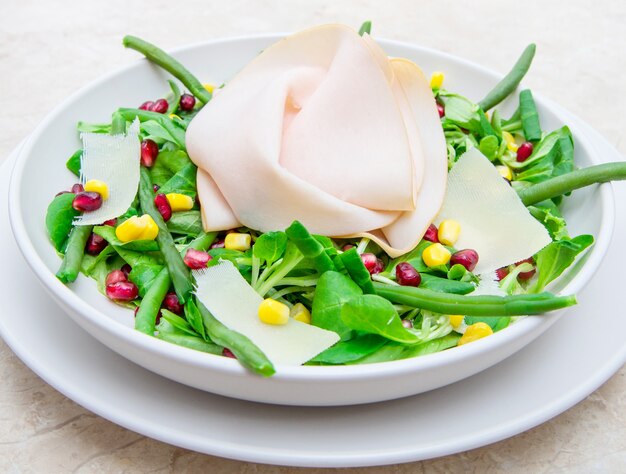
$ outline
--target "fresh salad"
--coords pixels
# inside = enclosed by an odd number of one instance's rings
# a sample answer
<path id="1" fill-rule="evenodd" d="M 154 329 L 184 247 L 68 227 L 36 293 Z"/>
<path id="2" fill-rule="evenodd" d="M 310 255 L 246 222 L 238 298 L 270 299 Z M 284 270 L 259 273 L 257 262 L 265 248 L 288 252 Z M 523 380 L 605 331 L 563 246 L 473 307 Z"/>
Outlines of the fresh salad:
<path id="1" fill-rule="evenodd" d="M 95 280 L 99 289 L 107 298 L 134 311 L 135 328 L 145 334 L 191 349 L 237 359 L 245 367 L 264 376 L 271 376 L 279 364 L 338 365 L 393 361 L 445 350 L 484 338 L 513 324 L 518 318 L 564 308 L 577 303 L 574 296 L 558 296 L 544 290 L 548 284 L 561 275 L 594 240 L 590 235 L 571 236 L 559 206 L 575 188 L 626 177 L 625 164 L 612 163 L 577 170 L 574 161 L 574 140 L 567 126 L 554 130 L 544 130 L 530 89 L 519 92 L 519 106 L 513 115 L 505 118 L 495 106 L 514 93 L 530 66 L 536 46 L 527 47 L 510 73 L 479 103 L 446 89 L 443 72 L 434 72 L 429 80 L 447 147 L 448 193 L 454 194 L 454 179 L 463 181 L 461 161 L 488 160 L 489 169 L 481 186 L 491 186 L 487 175 L 497 169 L 498 193 L 511 193 L 548 237 L 547 244 L 523 259 L 481 274 L 475 271 L 481 259 L 481 251 L 456 245 L 466 228 L 449 208 L 445 219 L 430 222 L 413 249 L 393 258 L 375 241 L 367 236 L 339 238 L 316 234 L 296 219 L 287 227 L 263 232 L 246 226 L 205 232 L 197 184 L 198 168 L 188 153 L 185 134 L 190 123 L 223 87 L 200 83 L 183 65 L 158 48 L 138 38 L 126 36 L 123 44 L 141 53 L 180 82 L 172 80 L 162 98 L 149 98 L 137 108 L 128 103 L 113 111 L 111 123 L 77 123 L 84 145 L 67 160 L 67 169 L 76 176 L 76 184 L 53 197 L 45 218 L 48 235 L 62 261 L 57 277 L 68 285 L 81 273 Z M 370 24 L 365 23 L 358 34 L 369 35 Z"/>

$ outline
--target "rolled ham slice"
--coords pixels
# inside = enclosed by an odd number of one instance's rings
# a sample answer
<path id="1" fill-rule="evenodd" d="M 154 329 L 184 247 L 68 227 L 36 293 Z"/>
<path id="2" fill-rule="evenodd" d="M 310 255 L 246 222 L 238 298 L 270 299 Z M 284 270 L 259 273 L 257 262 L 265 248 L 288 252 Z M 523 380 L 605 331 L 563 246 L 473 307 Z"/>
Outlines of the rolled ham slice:
<path id="1" fill-rule="evenodd" d="M 327 24 L 289 36 L 266 49 L 225 86 L 193 119 L 187 130 L 187 147 L 190 157 L 198 166 L 198 190 L 205 230 L 224 230 L 241 224 L 261 231 L 283 229 L 297 218 L 312 232 L 329 236 L 366 236 L 374 239 L 393 257 L 411 250 L 418 242 L 440 207 L 444 197 L 447 169 L 446 147 L 434 99 L 427 80 L 416 65 L 406 60 L 390 59 L 369 36 L 362 37 L 349 27 Z"/>

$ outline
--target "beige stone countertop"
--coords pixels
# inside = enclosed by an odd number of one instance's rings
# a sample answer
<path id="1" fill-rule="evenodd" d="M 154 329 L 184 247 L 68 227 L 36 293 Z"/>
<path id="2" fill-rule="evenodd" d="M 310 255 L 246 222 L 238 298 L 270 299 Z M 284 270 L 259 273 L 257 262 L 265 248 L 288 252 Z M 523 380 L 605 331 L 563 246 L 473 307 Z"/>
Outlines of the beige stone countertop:
<path id="1" fill-rule="evenodd" d="M 121 36 L 129 33 L 144 37 L 166 49 L 218 37 L 295 30 L 325 22 L 340 22 L 356 26 L 370 18 L 375 35 L 420 44 L 457 55 L 504 73 L 527 43 L 536 42 L 539 51 L 526 82 L 533 90 L 561 104 L 594 127 L 624 154 L 626 150 L 626 2 L 618 0 L 577 1 L 451 1 L 297 0 L 171 1 L 155 0 L 63 1 L 3 0 L 0 13 L 0 161 L 4 159 L 50 110 L 72 93 L 107 72 L 137 60 L 138 55 L 121 47 Z M 203 455 L 146 438 L 92 414 L 51 388 L 17 359 L 4 342 L 0 341 L 0 473 L 117 472 L 280 473 L 319 472 L 323 469 L 305 469 L 258 465 Z M 626 369 L 622 369 L 603 386 L 579 404 L 545 424 L 507 440 L 467 452 L 428 461 L 374 468 L 341 470 L 347 473 L 493 472 L 547 472 L 613 473 L 626 472 Z"/>

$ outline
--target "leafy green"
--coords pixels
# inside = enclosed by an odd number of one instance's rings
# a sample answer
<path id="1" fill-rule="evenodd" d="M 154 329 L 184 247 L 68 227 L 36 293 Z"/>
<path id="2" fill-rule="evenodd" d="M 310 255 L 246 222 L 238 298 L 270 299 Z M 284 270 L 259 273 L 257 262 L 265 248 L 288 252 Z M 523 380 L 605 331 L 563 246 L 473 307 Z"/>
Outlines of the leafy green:
<path id="1" fill-rule="evenodd" d="M 321 353 L 309 362 L 328 364 L 345 364 L 356 361 L 376 351 L 386 344 L 388 340 L 378 335 L 365 333 L 358 335 L 352 339 L 345 341 L 341 341 Z"/>
<path id="2" fill-rule="evenodd" d="M 490 326 L 494 332 L 496 332 L 508 326 L 510 322 L 511 318 L 510 316 L 495 316 L 491 317 L 469 316 L 465 316 L 465 322 L 468 326 L 479 322 L 483 322 Z"/>
<path id="3" fill-rule="evenodd" d="M 81 162 L 83 151 L 82 149 L 79 149 L 67 160 L 66 165 L 67 169 L 77 176 L 80 176 Z"/>
<path id="4" fill-rule="evenodd" d="M 253 255 L 262 262 L 266 262 L 268 266 L 269 266 L 284 255 L 287 245 L 287 236 L 284 232 L 278 231 L 271 232 L 267 232 L 260 235 L 253 246 Z"/>
<path id="5" fill-rule="evenodd" d="M 553 242 L 545 247 L 535 255 L 538 277 L 536 282 L 530 291 L 535 293 L 540 292 L 552 281 L 561 275 L 563 271 L 569 267 L 574 261 L 577 255 L 593 244 L 594 240 L 593 236 L 589 235 L 580 235 L 572 239 L 564 239 Z"/>
<path id="6" fill-rule="evenodd" d="M 348 301 L 363 294 L 362 291 L 357 284 L 347 276 L 335 271 L 329 271 L 322 274 L 318 281 L 312 307 L 312 324 L 321 328 L 337 332 L 343 341 L 350 339 L 353 335 L 352 329 L 346 325 L 341 316 L 342 306 Z"/>
<path id="7" fill-rule="evenodd" d="M 156 336 L 160 339 L 187 348 L 217 355 L 221 355 L 223 350 L 221 346 L 206 341 L 199 337 L 185 333 L 173 325 L 167 319 L 162 318 L 159 324 L 156 328 L 158 332 Z"/>
<path id="8" fill-rule="evenodd" d="M 193 237 L 200 235 L 203 231 L 202 222 L 200 211 L 195 210 L 181 211 L 172 213 L 170 220 L 166 224 L 171 233 L 186 235 Z"/>
<path id="9" fill-rule="evenodd" d="M 193 302 L 190 298 L 187 302 L 184 307 L 184 311 L 185 317 L 187 321 L 190 325 L 203 339 L 207 340 L 208 338 L 205 329 L 202 316 L 197 306 Z"/>
<path id="10" fill-rule="evenodd" d="M 479 144 L 479 148 L 481 152 L 491 161 L 493 161 L 497 158 L 497 154 L 499 149 L 499 145 L 498 138 L 494 135 L 487 135 L 480 140 Z"/>
<path id="11" fill-rule="evenodd" d="M 373 294 L 375 293 L 370 274 L 357 251 L 354 247 L 339 255 L 339 259 L 350 276 L 357 285 L 362 289 L 364 294 Z"/>
<path id="12" fill-rule="evenodd" d="M 363 22 L 358 32 L 360 36 L 362 36 L 367 33 L 368 35 L 371 34 L 372 21 L 366 21 L 364 22 Z"/>
<path id="13" fill-rule="evenodd" d="M 437 352 L 456 346 L 461 336 L 455 333 L 451 333 L 442 337 L 417 344 L 407 345 L 391 341 L 372 354 L 356 361 L 357 364 L 361 364 L 385 362 L 415 357 Z"/>
<path id="14" fill-rule="evenodd" d="M 168 98 L 168 103 L 169 107 L 166 113 L 168 116 L 173 113 L 175 113 L 177 108 L 178 108 L 181 96 L 181 91 L 177 84 L 173 80 L 168 80 L 168 84 L 169 84 L 172 92 L 172 96 Z"/>
<path id="15" fill-rule="evenodd" d="M 90 123 L 83 121 L 79 121 L 77 125 L 77 131 L 83 133 L 101 133 L 106 134 L 110 133 L 111 129 L 111 124 L 109 123 L 98 124 L 94 123 Z"/>
<path id="16" fill-rule="evenodd" d="M 420 342 L 419 337 L 404 327 L 396 310 L 392 304 L 386 299 L 376 295 L 363 295 L 350 299 L 344 303 L 341 309 L 341 318 L 346 326 L 356 330 L 379 335 L 388 339 L 398 342 L 411 344 Z"/>
<path id="17" fill-rule="evenodd" d="M 102 237 L 113 246 L 118 247 L 124 250 L 139 252 L 146 252 L 157 251 L 159 250 L 159 246 L 157 242 L 153 240 L 138 240 L 126 242 L 123 242 L 118 239 L 115 232 L 115 228 L 111 226 L 95 226 L 93 232 Z"/>
<path id="18" fill-rule="evenodd" d="M 532 206 L 528 206 L 528 210 L 534 218 L 541 222 L 548 231 L 553 240 L 561 240 L 569 237 L 565 220 L 562 216 L 560 211 L 551 199 Z"/>
<path id="19" fill-rule="evenodd" d="M 185 319 L 170 311 L 164 308 L 161 311 L 161 317 L 167 321 L 174 328 L 189 335 L 193 336 L 197 336 L 198 334 L 190 324 Z M 172 328 L 165 328 L 169 332 Z M 158 325 L 157 329 L 161 330 Z"/>
<path id="20" fill-rule="evenodd" d="M 186 152 L 178 149 L 174 150 L 165 150 L 160 151 L 150 172 L 153 183 L 162 186 L 172 177 L 186 166 L 192 163 Z"/>
<path id="21" fill-rule="evenodd" d="M 294 221 L 285 231 L 289 240 L 293 242 L 301 252 L 303 256 L 309 259 L 313 262 L 320 273 L 335 269 L 332 260 L 325 251 L 325 247 L 318 239 L 314 238 L 300 222 Z"/>
<path id="22" fill-rule="evenodd" d="M 158 275 L 163 269 L 163 265 L 158 265 L 142 263 L 136 263 L 132 268 L 132 269 L 128 276 L 129 280 L 137 285 L 140 297 L 144 297 L 148 289 L 154 282 Z"/>
<path id="23" fill-rule="evenodd" d="M 185 166 L 160 187 L 159 192 L 164 194 L 173 193 L 178 193 L 187 195 L 195 198 L 197 193 L 196 182 L 197 167 L 192 163 L 185 165 Z"/>
<path id="24" fill-rule="evenodd" d="M 76 194 L 70 193 L 65 193 L 57 196 L 52 200 L 47 209 L 45 220 L 46 228 L 49 236 L 57 251 L 63 252 L 67 243 L 74 220 L 80 213 L 73 208 L 72 203 Z"/>

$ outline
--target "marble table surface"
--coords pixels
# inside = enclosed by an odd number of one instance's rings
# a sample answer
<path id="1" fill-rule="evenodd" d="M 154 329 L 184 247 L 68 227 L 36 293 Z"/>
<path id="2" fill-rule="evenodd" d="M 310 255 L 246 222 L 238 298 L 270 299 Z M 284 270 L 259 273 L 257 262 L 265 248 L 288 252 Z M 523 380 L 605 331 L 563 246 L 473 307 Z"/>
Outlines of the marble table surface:
<path id="1" fill-rule="evenodd" d="M 346 1 L 316 0 L 251 0 L 215 1 L 111 0 L 104 2 L 61 0 L 46 2 L 23 0 L 3 4 L 0 23 L 0 161 L 8 154 L 54 106 L 80 87 L 106 73 L 138 58 L 121 47 L 121 37 L 128 32 L 149 39 L 166 49 L 215 37 L 294 30 L 325 22 L 340 22 L 358 26 L 365 18 L 374 21 L 374 35 L 413 42 L 461 56 L 503 73 L 527 43 L 535 42 L 539 50 L 526 84 L 567 108 L 603 134 L 622 154 L 626 153 L 626 97 L 624 81 L 626 74 L 626 2 L 618 0 L 576 1 L 472 1 L 350 0 Z M 143 437 L 92 414 L 51 388 L 17 359 L 6 345 L 0 340 L 0 473 L 111 472 L 311 473 L 323 470 L 257 465 L 203 455 Z M 626 472 L 626 368 L 622 369 L 586 400 L 545 424 L 507 440 L 464 453 L 416 463 L 365 469 L 346 469 L 345 473 L 492 472 L 576 472 L 585 473 Z"/>

